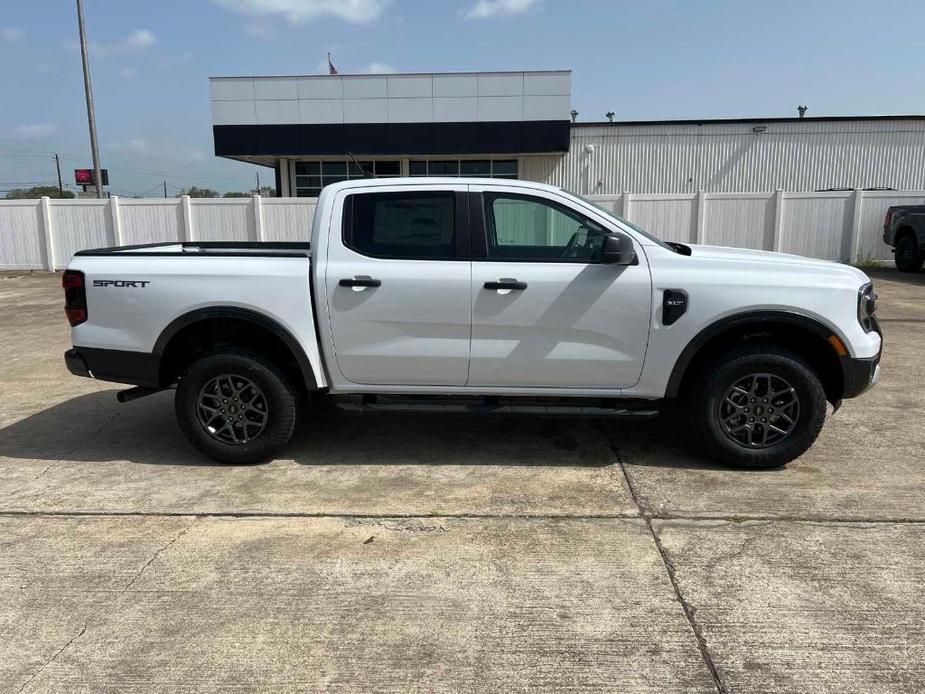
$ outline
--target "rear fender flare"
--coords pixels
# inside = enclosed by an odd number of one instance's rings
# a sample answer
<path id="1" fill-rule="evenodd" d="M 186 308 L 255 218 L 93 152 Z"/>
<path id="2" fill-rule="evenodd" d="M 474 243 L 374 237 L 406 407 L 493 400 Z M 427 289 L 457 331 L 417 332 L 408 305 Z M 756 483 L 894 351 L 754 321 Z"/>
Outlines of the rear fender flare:
<path id="1" fill-rule="evenodd" d="M 252 323 L 270 332 L 280 339 L 293 355 L 297 363 L 307 389 L 311 391 L 319 389 L 318 382 L 310 361 L 298 340 L 285 328 L 272 318 L 250 309 L 228 306 L 217 306 L 198 309 L 179 316 L 166 326 L 157 339 L 153 351 L 157 355 L 162 356 L 170 342 L 182 329 L 201 321 L 219 318 L 232 318 Z"/>

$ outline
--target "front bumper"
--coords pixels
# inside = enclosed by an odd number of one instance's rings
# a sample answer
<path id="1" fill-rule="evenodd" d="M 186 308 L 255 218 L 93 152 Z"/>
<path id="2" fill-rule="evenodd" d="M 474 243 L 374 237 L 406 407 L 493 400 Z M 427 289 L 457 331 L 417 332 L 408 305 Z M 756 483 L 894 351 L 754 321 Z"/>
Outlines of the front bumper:
<path id="1" fill-rule="evenodd" d="M 860 395 L 878 382 L 880 374 L 880 353 L 875 357 L 866 359 L 862 358 L 848 358 L 843 366 L 844 380 L 844 398 L 851 398 Z"/>

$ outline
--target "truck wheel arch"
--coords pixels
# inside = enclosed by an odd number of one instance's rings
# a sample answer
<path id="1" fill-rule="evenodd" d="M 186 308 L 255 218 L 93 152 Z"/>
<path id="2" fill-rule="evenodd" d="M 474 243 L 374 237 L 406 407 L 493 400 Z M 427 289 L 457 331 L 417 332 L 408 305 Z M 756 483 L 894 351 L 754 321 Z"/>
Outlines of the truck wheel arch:
<path id="1" fill-rule="evenodd" d="M 214 306 L 194 310 L 180 316 L 167 325 L 160 334 L 152 351 L 160 357 L 160 375 L 162 385 L 167 385 L 176 375 L 171 363 L 171 353 L 178 340 L 183 336 L 221 321 L 248 324 L 265 333 L 271 334 L 292 358 L 307 390 L 318 390 L 318 382 L 312 366 L 304 350 L 297 339 L 285 328 L 272 318 L 256 311 L 239 307 L 227 306 Z"/>
<path id="2" fill-rule="evenodd" d="M 925 231 L 921 238 L 914 227 L 907 223 L 904 223 L 903 225 L 896 229 L 894 240 L 894 246 L 903 238 L 908 236 L 914 239 L 919 246 L 925 243 Z"/>
<path id="3" fill-rule="evenodd" d="M 783 311 L 751 311 L 726 317 L 707 326 L 690 341 L 678 357 L 669 378 L 665 394 L 665 399 L 676 399 L 682 394 L 691 377 L 701 363 L 719 349 L 751 340 L 765 340 L 769 342 L 787 344 L 806 357 L 819 373 L 828 399 L 834 404 L 841 399 L 844 389 L 845 358 L 838 355 L 829 340 L 832 335 L 837 335 L 833 330 L 816 320 L 800 314 Z"/>

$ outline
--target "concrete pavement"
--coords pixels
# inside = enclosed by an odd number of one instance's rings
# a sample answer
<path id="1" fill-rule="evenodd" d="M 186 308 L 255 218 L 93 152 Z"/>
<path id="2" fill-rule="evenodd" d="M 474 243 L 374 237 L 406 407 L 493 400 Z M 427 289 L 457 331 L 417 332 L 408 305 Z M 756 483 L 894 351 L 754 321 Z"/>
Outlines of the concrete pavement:
<path id="1" fill-rule="evenodd" d="M 60 358 L 69 341 L 56 276 L 0 274 L 0 610 L 0 692 L 336 691 L 907 692 L 925 690 L 925 606 L 923 388 L 925 384 L 925 282 L 892 272 L 876 277 L 887 344 L 882 384 L 830 418 L 816 447 L 784 470 L 748 473 L 723 469 L 692 456 L 665 421 L 617 426 L 583 422 L 380 416 L 347 417 L 325 409 L 311 413 L 286 457 L 265 465 L 227 468 L 204 460 L 189 448 L 174 425 L 170 393 L 119 405 L 112 386 L 67 375 Z"/>

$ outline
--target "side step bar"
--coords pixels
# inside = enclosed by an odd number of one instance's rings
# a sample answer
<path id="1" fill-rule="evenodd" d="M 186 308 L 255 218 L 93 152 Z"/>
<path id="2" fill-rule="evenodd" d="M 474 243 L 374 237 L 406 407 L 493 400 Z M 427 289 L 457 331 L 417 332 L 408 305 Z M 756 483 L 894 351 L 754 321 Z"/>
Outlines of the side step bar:
<path id="1" fill-rule="evenodd" d="M 386 412 L 479 415 L 528 415 L 574 417 L 619 418 L 623 417 L 652 418 L 659 414 L 657 403 L 647 402 L 641 408 L 638 401 L 621 401 L 614 399 L 588 398 L 556 398 L 540 399 L 487 397 L 477 398 L 464 396 L 435 398 L 404 396 L 349 395 L 335 397 L 335 403 L 340 409 L 348 413 Z"/>

